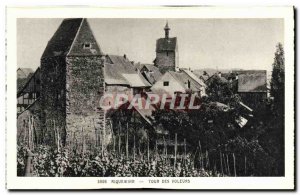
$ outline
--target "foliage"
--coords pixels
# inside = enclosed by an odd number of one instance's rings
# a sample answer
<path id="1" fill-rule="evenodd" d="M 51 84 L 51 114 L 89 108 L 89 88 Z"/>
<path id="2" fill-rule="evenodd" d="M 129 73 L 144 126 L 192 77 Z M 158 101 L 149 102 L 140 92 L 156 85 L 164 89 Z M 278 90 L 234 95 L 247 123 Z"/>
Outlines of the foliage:
<path id="1" fill-rule="evenodd" d="M 285 77 L 284 75 L 285 71 L 284 70 L 285 65 L 285 60 L 283 47 L 281 43 L 278 43 L 276 47 L 277 48 L 275 54 L 273 65 L 272 75 L 271 82 L 271 94 L 274 98 L 274 101 L 275 105 L 278 104 L 282 105 L 284 100 L 283 98 L 284 96 L 284 81 Z"/>
<path id="2" fill-rule="evenodd" d="M 220 174 L 216 172 L 206 171 L 202 168 L 194 168 L 193 161 L 188 154 L 186 160 L 178 160 L 176 167 L 168 160 L 158 157 L 157 158 L 153 157 L 148 161 L 141 156 L 139 156 L 135 159 L 131 158 L 127 159 L 121 155 L 104 153 L 103 155 L 99 154 L 94 154 L 88 150 L 85 154 L 76 155 L 72 154 L 65 147 L 61 152 L 47 146 L 38 146 L 34 152 L 35 155 L 32 162 L 32 176 L 55 177 L 85 177 L 89 176 L 106 177 L 147 177 L 145 176 L 154 177 L 195 177 L 216 176 L 220 176 Z M 25 165 L 24 161 L 26 157 L 26 152 L 24 153 L 28 148 L 19 145 L 18 150 L 18 162 L 17 166 L 18 170 L 18 176 L 24 176 L 25 169 Z"/>

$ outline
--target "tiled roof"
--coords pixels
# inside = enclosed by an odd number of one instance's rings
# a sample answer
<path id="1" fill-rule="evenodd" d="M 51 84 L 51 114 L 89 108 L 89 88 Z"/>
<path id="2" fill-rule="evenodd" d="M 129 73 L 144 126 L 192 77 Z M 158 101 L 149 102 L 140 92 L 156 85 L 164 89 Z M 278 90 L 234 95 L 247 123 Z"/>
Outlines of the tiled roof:
<path id="1" fill-rule="evenodd" d="M 201 88 L 204 86 L 202 85 L 191 78 L 190 76 L 183 72 L 177 72 L 169 71 L 169 72 L 182 86 L 183 87 L 187 90 L 190 89 L 193 91 L 201 91 Z M 188 83 L 190 83 L 190 88 L 188 87 Z"/>
<path id="2" fill-rule="evenodd" d="M 175 37 L 173 38 L 161 38 L 157 40 L 156 45 L 156 52 L 171 51 L 175 51 L 177 42 L 177 38 Z"/>
<path id="3" fill-rule="evenodd" d="M 135 109 L 144 119 L 145 120 L 151 125 L 152 125 L 152 120 L 153 122 L 154 118 L 152 115 L 155 110 L 156 110 L 154 106 L 150 104 L 149 107 L 150 108 L 144 108 L 146 107 L 140 108 L 136 105 L 133 106 Z M 141 100 L 143 107 L 146 104 L 147 100 L 143 97 L 141 97 L 140 102 Z"/>
<path id="4" fill-rule="evenodd" d="M 57 56 L 66 56 L 74 46 L 74 52 L 78 55 L 101 55 L 103 54 L 99 48 L 94 38 L 90 28 L 86 19 L 82 18 L 73 18 L 71 19 L 64 19 L 63 21 L 53 36 L 48 43 L 43 53 L 42 58 Z M 91 42 L 91 48 L 83 49 L 85 41 Z"/>
<path id="5" fill-rule="evenodd" d="M 32 74 L 33 72 L 34 71 L 30 68 L 18 68 L 17 71 L 17 78 L 27 78 L 31 72 Z"/>
<path id="6" fill-rule="evenodd" d="M 158 70 L 160 69 L 152 64 L 144 64 L 142 68 L 141 69 L 141 70 L 145 68 L 146 69 L 148 70 L 143 72 L 142 71 L 143 76 L 152 84 L 154 84 L 160 77 L 161 79 L 162 73 Z"/>
<path id="7" fill-rule="evenodd" d="M 189 70 L 183 69 L 182 71 L 185 73 L 191 78 L 199 84 L 203 86 L 205 86 L 207 85 L 192 72 Z"/>
<path id="8" fill-rule="evenodd" d="M 238 92 L 267 92 L 267 84 L 266 71 L 264 70 L 246 70 L 242 71 L 234 71 L 238 76 Z"/>
<path id="9" fill-rule="evenodd" d="M 144 65 L 139 62 L 134 64 L 135 70 L 141 70 L 141 67 L 142 69 Z"/>
<path id="10" fill-rule="evenodd" d="M 202 79 L 204 82 L 209 79 L 209 75 L 200 75 L 199 79 Z"/>
<path id="11" fill-rule="evenodd" d="M 142 75 L 135 70 L 135 68 L 130 61 L 122 56 L 112 55 L 107 55 L 106 58 L 107 62 L 105 65 L 105 81 L 107 84 L 114 85 L 127 85 L 133 87 L 150 87 L 151 85 Z"/>
<path id="12" fill-rule="evenodd" d="M 77 18 L 75 19 L 67 19 L 63 20 L 63 21 L 53 36 L 48 43 L 46 48 L 42 56 L 42 58 L 46 57 L 57 56 L 67 55 L 69 51 L 74 40 L 78 30 L 83 19 L 81 18 Z"/>
<path id="13" fill-rule="evenodd" d="M 25 85 L 32 76 L 34 74 L 32 69 L 30 68 L 18 68 L 17 73 L 17 91 L 20 91 Z"/>
<path id="14" fill-rule="evenodd" d="M 27 78 L 25 78 L 17 79 L 17 97 L 18 97 L 23 93 L 28 93 L 32 91 L 38 90 L 38 88 L 40 84 L 37 84 L 36 81 L 38 78 L 40 81 L 40 68 L 38 67 L 35 72 L 31 73 L 30 72 Z"/>
<path id="15" fill-rule="evenodd" d="M 206 85 L 210 85 L 212 81 L 216 80 L 216 79 L 220 82 L 225 84 L 228 83 L 228 80 L 225 78 L 221 76 L 217 73 L 216 73 L 211 76 L 205 81 Z"/>
<path id="16" fill-rule="evenodd" d="M 133 74 L 122 74 L 122 75 L 127 81 L 131 87 L 144 87 L 149 86 L 149 87 L 152 85 L 147 85 L 144 81 L 142 77 L 142 75 L 135 73 Z"/>

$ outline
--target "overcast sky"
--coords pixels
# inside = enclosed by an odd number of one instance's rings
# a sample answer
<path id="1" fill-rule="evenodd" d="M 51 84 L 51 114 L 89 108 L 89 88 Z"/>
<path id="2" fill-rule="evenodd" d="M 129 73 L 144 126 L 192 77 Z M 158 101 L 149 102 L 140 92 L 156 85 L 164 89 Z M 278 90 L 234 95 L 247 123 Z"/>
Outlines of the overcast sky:
<path id="1" fill-rule="evenodd" d="M 192 69 L 211 68 L 225 69 L 230 68 L 253 69 L 262 69 L 271 70 L 271 69 L 277 42 L 283 42 L 284 32 L 283 19 L 168 19 L 170 29 L 170 36 L 178 38 L 179 60 L 179 67 L 191 67 Z M 120 55 L 126 54 L 130 60 L 143 63 L 152 63 L 155 57 L 155 47 L 156 39 L 164 37 L 164 27 L 167 19 L 88 19 L 88 20 L 98 43 L 104 53 Z M 17 24 L 17 41 L 18 47 L 17 51 L 18 63 L 18 67 L 27 67 L 35 69 L 40 65 L 40 58 L 48 42 L 62 21 L 62 19 L 18 19 Z"/>

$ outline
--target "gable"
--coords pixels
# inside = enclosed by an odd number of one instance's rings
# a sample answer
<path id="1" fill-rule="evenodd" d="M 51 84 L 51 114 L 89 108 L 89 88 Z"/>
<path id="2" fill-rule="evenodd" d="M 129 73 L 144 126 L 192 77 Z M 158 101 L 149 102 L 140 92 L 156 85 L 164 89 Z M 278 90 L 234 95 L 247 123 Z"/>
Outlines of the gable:
<path id="1" fill-rule="evenodd" d="M 173 92 L 185 92 L 185 89 L 183 85 L 175 78 L 169 73 L 171 72 L 166 72 L 151 88 L 152 91 L 156 93 L 161 93 L 166 92 L 170 94 L 171 95 L 175 93 Z M 169 84 L 168 86 L 164 86 L 164 82 L 168 82 Z"/>
<path id="2" fill-rule="evenodd" d="M 90 27 L 88 22 L 87 19 L 82 19 L 82 20 L 81 24 L 79 28 L 76 36 L 69 51 L 68 56 L 82 56 L 99 55 L 103 55 L 103 54 L 97 43 L 97 42 Z"/>
<path id="3" fill-rule="evenodd" d="M 98 55 L 103 55 L 94 37 L 91 29 L 86 19 L 82 18 L 73 18 L 71 19 L 64 19 L 61 24 L 48 43 L 41 58 L 72 55 L 73 56 Z M 84 43 L 90 44 L 90 47 L 84 48 Z"/>

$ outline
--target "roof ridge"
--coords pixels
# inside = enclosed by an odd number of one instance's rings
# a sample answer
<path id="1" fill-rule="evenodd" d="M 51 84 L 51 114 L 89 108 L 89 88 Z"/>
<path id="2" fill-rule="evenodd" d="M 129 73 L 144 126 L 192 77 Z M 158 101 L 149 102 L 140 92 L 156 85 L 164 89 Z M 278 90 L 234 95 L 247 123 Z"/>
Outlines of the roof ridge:
<path id="1" fill-rule="evenodd" d="M 189 74 L 187 71 L 188 71 L 192 74 L 194 74 L 194 75 L 198 80 L 198 78 L 195 74 L 189 70 L 184 70 L 183 68 L 183 72 L 189 77 L 193 80 L 200 85 L 203 85 L 205 88 L 206 84 L 202 81 L 201 80 L 200 78 L 199 81 L 198 81 L 190 75 Z"/>
<path id="2" fill-rule="evenodd" d="M 71 47 L 70 47 L 68 52 L 66 56 L 69 56 L 70 52 L 72 49 L 74 45 L 74 43 L 77 37 L 82 26 L 82 24 L 84 20 L 84 18 L 82 18 L 80 24 L 78 28 L 75 36 L 72 42 Z"/>

